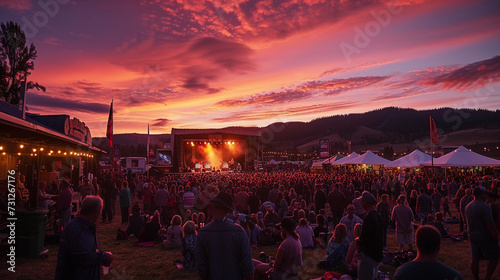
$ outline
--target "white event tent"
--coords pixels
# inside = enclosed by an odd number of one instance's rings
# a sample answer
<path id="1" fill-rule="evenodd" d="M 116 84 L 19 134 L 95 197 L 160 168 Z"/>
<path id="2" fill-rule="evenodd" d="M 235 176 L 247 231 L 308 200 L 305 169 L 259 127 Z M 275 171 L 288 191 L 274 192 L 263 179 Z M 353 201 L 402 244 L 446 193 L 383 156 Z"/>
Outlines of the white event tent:
<path id="1" fill-rule="evenodd" d="M 390 162 L 390 161 L 379 156 L 370 151 L 367 151 L 367 152 L 362 155 L 361 155 L 346 162 L 343 164 L 348 164 L 353 165 L 357 164 L 376 165 L 384 165 Z"/>
<path id="2" fill-rule="evenodd" d="M 360 155 L 355 152 L 354 152 L 350 154 L 349 155 L 337 160 L 333 162 L 332 161 L 332 165 L 341 165 L 346 163 L 346 162 L 351 160 L 359 156 Z"/>
<path id="3" fill-rule="evenodd" d="M 481 155 L 471 151 L 461 145 L 459 148 L 434 160 L 434 166 L 447 167 L 464 167 L 487 166 L 500 166 L 500 160 L 498 160 Z M 431 166 L 431 160 L 426 162 L 422 163 L 422 165 L 427 166 Z"/>
<path id="4" fill-rule="evenodd" d="M 385 163 L 385 167 L 396 168 L 394 167 L 409 168 L 414 168 L 418 167 L 422 165 L 422 163 L 432 160 L 431 156 L 424 153 L 417 149 L 416 150 L 405 156 L 386 164 Z"/>
<path id="5" fill-rule="evenodd" d="M 323 164 L 333 163 L 336 160 L 345 157 L 339 154 L 338 154 L 329 158 L 323 159 L 316 161 L 312 164 L 311 168 L 316 169 L 321 169 L 323 168 Z"/>

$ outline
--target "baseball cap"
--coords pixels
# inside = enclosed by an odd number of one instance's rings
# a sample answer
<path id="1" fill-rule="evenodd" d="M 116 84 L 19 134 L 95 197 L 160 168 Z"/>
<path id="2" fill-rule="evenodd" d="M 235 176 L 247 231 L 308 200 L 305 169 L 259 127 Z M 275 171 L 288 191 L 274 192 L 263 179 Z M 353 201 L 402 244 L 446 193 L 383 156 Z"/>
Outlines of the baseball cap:
<path id="1" fill-rule="evenodd" d="M 218 194 L 214 199 L 210 200 L 210 203 L 221 207 L 227 209 L 232 209 L 232 197 L 228 194 L 224 192 L 222 192 Z"/>
<path id="2" fill-rule="evenodd" d="M 362 196 L 362 202 L 364 202 L 372 204 L 376 204 L 377 202 L 376 198 L 369 192 L 367 191 L 363 191 Z"/>
<path id="3" fill-rule="evenodd" d="M 285 217 L 281 220 L 282 221 L 275 226 L 277 226 L 281 227 L 285 229 L 290 232 L 294 232 L 296 227 L 296 223 L 289 217 Z"/>

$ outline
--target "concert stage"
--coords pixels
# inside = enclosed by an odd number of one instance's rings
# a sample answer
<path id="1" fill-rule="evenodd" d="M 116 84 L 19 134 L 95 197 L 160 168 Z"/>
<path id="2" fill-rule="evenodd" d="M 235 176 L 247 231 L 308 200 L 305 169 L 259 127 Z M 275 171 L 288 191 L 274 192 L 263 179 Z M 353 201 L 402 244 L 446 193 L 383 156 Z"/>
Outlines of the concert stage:
<path id="1" fill-rule="evenodd" d="M 172 128 L 171 137 L 171 144 L 173 155 L 173 169 L 182 172 L 212 172 L 253 171 L 255 168 L 255 162 L 258 158 L 259 150 L 259 138 L 261 134 L 260 128 L 248 127 L 230 127 L 219 129 L 184 129 Z"/>

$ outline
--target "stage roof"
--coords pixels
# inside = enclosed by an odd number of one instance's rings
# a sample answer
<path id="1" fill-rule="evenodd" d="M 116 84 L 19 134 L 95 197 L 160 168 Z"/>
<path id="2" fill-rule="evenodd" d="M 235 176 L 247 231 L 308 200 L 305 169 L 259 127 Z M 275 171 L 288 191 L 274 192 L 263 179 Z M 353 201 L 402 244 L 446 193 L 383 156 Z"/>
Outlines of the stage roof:
<path id="1" fill-rule="evenodd" d="M 202 134 L 214 134 L 223 133 L 241 135 L 248 136 L 252 136 L 261 137 L 261 128 L 257 127 L 225 127 L 227 128 L 213 129 L 190 129 L 176 128 L 172 128 L 171 133 L 173 135 L 181 135 Z"/>

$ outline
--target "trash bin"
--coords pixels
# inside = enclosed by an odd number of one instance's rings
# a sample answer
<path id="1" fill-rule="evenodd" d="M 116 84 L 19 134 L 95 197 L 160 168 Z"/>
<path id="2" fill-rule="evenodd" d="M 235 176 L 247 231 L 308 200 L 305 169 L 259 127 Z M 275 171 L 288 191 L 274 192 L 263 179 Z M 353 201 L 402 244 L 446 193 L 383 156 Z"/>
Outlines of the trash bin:
<path id="1" fill-rule="evenodd" d="M 32 258 L 37 257 L 42 250 L 44 245 L 46 222 L 47 210 L 39 209 L 35 210 L 21 209 L 17 209 L 16 212 L 16 254 L 20 257 L 25 257 Z"/>

